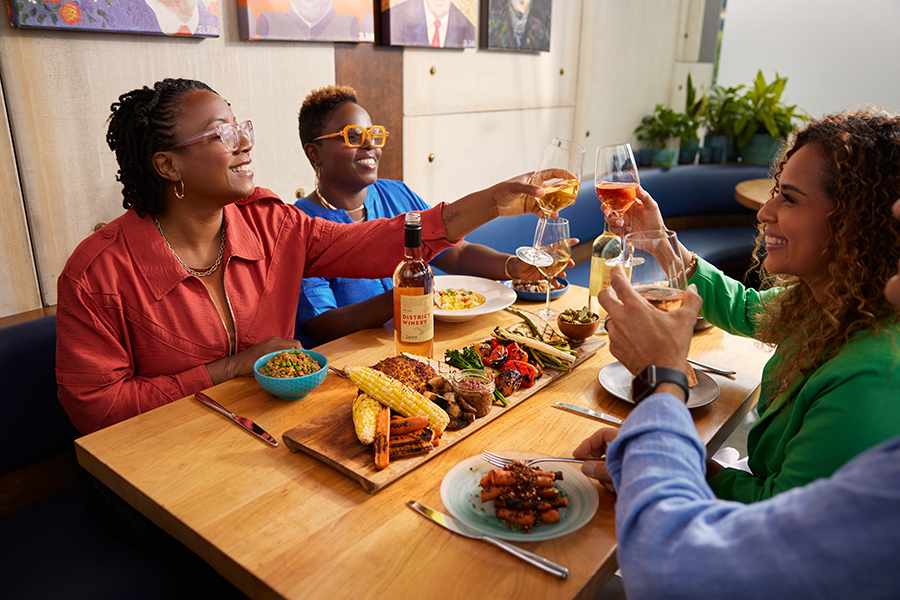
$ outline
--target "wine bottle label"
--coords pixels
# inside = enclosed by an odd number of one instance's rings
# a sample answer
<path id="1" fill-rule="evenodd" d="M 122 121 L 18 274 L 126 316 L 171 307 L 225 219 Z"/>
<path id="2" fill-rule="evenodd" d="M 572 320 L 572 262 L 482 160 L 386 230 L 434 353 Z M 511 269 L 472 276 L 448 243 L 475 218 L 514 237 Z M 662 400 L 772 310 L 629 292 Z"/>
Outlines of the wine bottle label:
<path id="1" fill-rule="evenodd" d="M 400 314 L 399 341 L 406 343 L 415 343 L 426 342 L 433 339 L 434 324 L 433 319 L 433 293 L 429 293 L 422 295 L 402 295 L 400 299 Z"/>

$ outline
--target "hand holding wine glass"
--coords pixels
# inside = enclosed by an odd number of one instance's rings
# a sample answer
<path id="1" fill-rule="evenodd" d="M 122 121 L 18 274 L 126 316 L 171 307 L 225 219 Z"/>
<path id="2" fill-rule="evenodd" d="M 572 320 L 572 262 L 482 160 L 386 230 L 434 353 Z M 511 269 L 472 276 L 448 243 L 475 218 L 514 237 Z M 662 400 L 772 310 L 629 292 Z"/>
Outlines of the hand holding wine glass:
<path id="1" fill-rule="evenodd" d="M 534 242 L 534 247 L 549 256 L 551 260 L 550 264 L 538 267 L 541 272 L 547 279 L 548 285 L 544 309 L 536 313 L 543 318 L 547 319 L 557 314 L 549 308 L 551 286 L 554 278 L 566 269 L 569 264 L 571 253 L 571 242 L 569 232 L 569 223 L 565 218 L 538 224 Z"/>
<path id="2" fill-rule="evenodd" d="M 621 217 L 631 206 L 635 202 L 640 182 L 637 166 L 630 144 L 626 143 L 599 147 L 596 152 L 595 173 L 595 188 L 597 196 L 603 205 L 617 217 Z"/>
<path id="3" fill-rule="evenodd" d="M 574 203 L 580 188 L 585 151 L 583 147 L 573 142 L 554 138 L 546 145 L 537 168 L 532 176 L 530 183 L 541 186 L 545 190 L 545 194 L 536 200 L 543 214 L 539 221 L 539 231 L 549 221 L 549 216 Z M 523 246 L 517 249 L 516 255 L 525 262 L 539 267 L 548 266 L 551 259 L 540 252 L 536 246 L 530 247 Z"/>
<path id="4" fill-rule="evenodd" d="M 625 236 L 624 265 L 631 267 L 631 281 L 635 291 L 656 307 L 667 312 L 676 310 L 681 306 L 686 286 L 686 278 L 677 237 L 675 231 L 647 231 L 630 233 Z"/>

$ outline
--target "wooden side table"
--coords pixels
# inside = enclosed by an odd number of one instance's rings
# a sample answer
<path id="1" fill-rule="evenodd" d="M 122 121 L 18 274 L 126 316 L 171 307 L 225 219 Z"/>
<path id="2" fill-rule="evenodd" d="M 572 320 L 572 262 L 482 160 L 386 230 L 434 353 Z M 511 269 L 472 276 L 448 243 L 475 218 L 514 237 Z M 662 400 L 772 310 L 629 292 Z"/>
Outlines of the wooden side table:
<path id="1" fill-rule="evenodd" d="M 760 179 L 753 179 L 740 182 L 735 186 L 735 199 L 741 204 L 754 210 L 758 210 L 770 199 L 770 192 L 774 184 L 774 180 L 770 178 L 762 178 Z"/>

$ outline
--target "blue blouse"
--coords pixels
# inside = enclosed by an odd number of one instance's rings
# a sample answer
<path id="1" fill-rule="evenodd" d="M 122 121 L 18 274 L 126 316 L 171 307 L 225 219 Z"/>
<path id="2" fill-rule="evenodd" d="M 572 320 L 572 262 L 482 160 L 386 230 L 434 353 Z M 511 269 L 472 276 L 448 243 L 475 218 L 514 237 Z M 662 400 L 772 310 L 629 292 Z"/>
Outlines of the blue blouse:
<path id="1" fill-rule="evenodd" d="M 392 278 L 372 279 L 361 279 L 308 277 L 303 279 L 295 326 L 295 339 L 300 340 L 305 348 L 311 348 L 313 344 L 309 337 L 301 332 L 302 325 L 310 319 L 330 309 L 358 303 L 380 294 L 393 288 Z M 379 218 L 389 218 L 411 211 L 426 210 L 432 207 L 401 181 L 379 179 L 368 187 L 365 204 L 368 221 Z M 341 223 L 353 223 L 351 216 L 344 209 L 334 210 L 325 208 L 306 198 L 301 198 L 294 205 L 311 217 L 324 219 Z"/>

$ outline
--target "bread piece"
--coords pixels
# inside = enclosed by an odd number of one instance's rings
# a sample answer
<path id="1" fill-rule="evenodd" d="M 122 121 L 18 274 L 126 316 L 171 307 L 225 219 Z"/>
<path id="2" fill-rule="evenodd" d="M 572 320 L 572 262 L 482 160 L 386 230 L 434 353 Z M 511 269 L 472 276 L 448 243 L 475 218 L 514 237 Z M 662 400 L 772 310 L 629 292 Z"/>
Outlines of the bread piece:
<path id="1" fill-rule="evenodd" d="M 699 383 L 695 372 L 691 364 L 686 362 L 688 382 L 690 388 L 696 387 Z"/>

